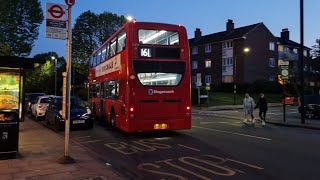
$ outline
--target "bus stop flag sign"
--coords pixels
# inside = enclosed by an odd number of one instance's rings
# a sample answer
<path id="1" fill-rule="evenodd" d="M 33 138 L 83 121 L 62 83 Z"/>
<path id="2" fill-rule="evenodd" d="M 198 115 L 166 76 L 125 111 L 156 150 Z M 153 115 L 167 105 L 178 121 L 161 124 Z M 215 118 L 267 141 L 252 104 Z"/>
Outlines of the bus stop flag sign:
<path id="1" fill-rule="evenodd" d="M 71 7 L 75 4 L 75 0 L 65 0 L 65 3 L 69 6 L 67 7 Z"/>
<path id="2" fill-rule="evenodd" d="M 47 3 L 46 6 L 46 37 L 48 38 L 61 39 L 65 40 L 66 39 L 67 25 L 67 20 L 68 16 L 67 11 L 67 6 L 65 5 L 49 3 Z"/>

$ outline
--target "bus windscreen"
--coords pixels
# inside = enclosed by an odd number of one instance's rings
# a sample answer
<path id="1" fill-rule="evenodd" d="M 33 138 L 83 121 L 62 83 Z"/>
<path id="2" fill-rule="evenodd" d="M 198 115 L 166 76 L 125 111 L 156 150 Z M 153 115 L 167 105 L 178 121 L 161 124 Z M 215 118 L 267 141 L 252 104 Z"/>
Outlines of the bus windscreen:
<path id="1" fill-rule="evenodd" d="M 183 62 L 161 62 L 139 61 L 135 61 L 134 64 L 134 68 L 137 75 L 138 79 L 142 85 L 147 86 L 177 86 L 181 82 L 183 75 L 185 71 L 185 63 Z"/>

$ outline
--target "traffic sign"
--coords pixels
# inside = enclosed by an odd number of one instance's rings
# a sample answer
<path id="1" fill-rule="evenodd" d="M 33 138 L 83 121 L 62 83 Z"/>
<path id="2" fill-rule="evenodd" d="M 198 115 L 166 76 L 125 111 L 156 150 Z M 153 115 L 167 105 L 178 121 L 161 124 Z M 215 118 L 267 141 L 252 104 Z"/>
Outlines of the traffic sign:
<path id="1" fill-rule="evenodd" d="M 46 6 L 46 37 L 50 38 L 59 39 L 66 39 L 67 17 L 68 19 L 67 7 L 66 5 L 56 4 L 51 3 L 47 3 Z"/>
<path id="2" fill-rule="evenodd" d="M 70 7 L 71 7 L 75 4 L 75 0 L 65 0 L 65 3 Z"/>
<path id="3" fill-rule="evenodd" d="M 54 4 L 56 5 L 51 6 L 49 10 L 48 8 L 48 11 L 52 17 L 58 19 L 60 18 L 66 13 L 61 6 Z"/>
<path id="4" fill-rule="evenodd" d="M 280 71 L 281 79 L 283 80 L 287 80 L 289 77 L 289 61 L 280 61 L 279 66 L 280 64 Z"/>

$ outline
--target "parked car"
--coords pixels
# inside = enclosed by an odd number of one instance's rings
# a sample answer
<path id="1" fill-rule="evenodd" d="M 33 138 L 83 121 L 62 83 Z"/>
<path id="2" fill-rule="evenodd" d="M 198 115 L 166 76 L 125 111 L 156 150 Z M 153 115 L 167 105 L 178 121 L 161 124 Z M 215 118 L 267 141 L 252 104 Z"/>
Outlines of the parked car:
<path id="1" fill-rule="evenodd" d="M 94 123 L 92 114 L 90 109 L 89 108 L 80 98 L 76 97 L 71 97 L 70 118 L 70 126 L 71 128 L 76 127 L 85 127 L 89 129 L 93 128 L 93 123 Z M 58 131 L 63 130 L 65 123 L 64 119 L 62 117 L 62 98 L 61 96 L 51 97 L 45 116 L 45 120 L 48 125 L 54 125 L 56 131 Z"/>
<path id="2" fill-rule="evenodd" d="M 43 118 L 45 115 L 47 108 L 47 107 L 49 104 L 50 97 L 51 98 L 55 96 L 51 95 L 46 95 L 44 96 L 40 96 L 36 98 L 33 104 L 31 104 L 31 115 L 37 120 L 43 119 Z"/>
<path id="3" fill-rule="evenodd" d="M 320 95 L 306 95 L 305 97 L 304 95 L 304 100 L 305 108 L 304 110 L 306 118 L 310 119 L 315 118 L 319 118 L 320 116 Z M 302 113 L 302 109 L 303 108 L 299 107 L 299 113 Z"/>
<path id="4" fill-rule="evenodd" d="M 25 106 L 24 106 L 27 113 L 30 114 L 31 112 L 31 105 L 33 104 L 37 97 L 47 95 L 44 93 L 26 93 L 25 96 Z"/>

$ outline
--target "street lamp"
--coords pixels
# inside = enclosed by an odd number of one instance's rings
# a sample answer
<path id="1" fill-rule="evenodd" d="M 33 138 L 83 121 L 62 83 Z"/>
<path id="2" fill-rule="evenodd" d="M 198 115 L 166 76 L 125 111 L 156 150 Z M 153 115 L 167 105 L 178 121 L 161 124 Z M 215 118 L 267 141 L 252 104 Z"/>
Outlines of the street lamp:
<path id="1" fill-rule="evenodd" d="M 132 16 L 129 16 L 126 18 L 128 22 L 130 22 L 134 20 Z"/>
<path id="2" fill-rule="evenodd" d="M 236 105 L 236 101 L 237 85 L 237 78 L 236 74 L 237 70 L 236 67 L 237 59 L 237 55 L 234 55 L 234 60 L 233 65 L 234 63 L 233 68 L 233 78 L 234 88 L 234 92 L 233 105 Z M 250 48 L 249 47 L 245 47 L 243 50 L 244 53 L 248 53 L 250 52 Z"/>
<path id="3" fill-rule="evenodd" d="M 53 94 L 57 95 L 57 89 L 56 91 L 57 85 L 57 57 L 56 59 L 53 55 L 51 58 L 53 61 L 54 59 L 55 65 L 55 85 L 54 87 L 55 93 Z"/>

